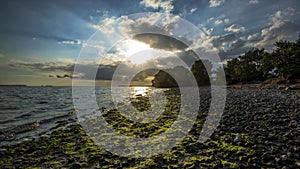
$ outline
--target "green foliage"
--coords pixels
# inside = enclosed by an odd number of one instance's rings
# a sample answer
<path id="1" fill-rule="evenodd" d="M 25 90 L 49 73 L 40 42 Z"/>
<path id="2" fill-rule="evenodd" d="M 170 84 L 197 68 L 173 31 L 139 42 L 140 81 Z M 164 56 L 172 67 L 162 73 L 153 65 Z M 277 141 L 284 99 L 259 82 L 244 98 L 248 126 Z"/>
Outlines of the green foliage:
<path id="1" fill-rule="evenodd" d="M 262 64 L 261 61 L 265 54 L 264 49 L 254 49 L 249 51 L 248 51 L 242 56 L 240 56 L 229 61 L 225 69 L 226 78 L 228 83 L 231 84 L 239 82 L 259 81 L 264 79 L 264 75 L 262 70 L 260 68 Z"/>
<path id="2" fill-rule="evenodd" d="M 197 60 L 192 66 L 191 70 L 199 86 L 209 85 L 210 83 L 210 76 L 212 72 L 212 63 L 210 61 L 206 60 Z"/>
<path id="3" fill-rule="evenodd" d="M 259 68 L 261 72 L 262 70 L 264 78 L 268 79 L 271 78 L 276 77 L 276 76 L 273 72 L 272 70 L 276 69 L 275 68 L 273 64 L 272 63 L 272 58 L 273 56 L 269 53 L 265 52 L 264 55 L 264 56 L 261 61 L 261 66 Z"/>
<path id="4" fill-rule="evenodd" d="M 274 51 L 270 53 L 265 52 L 264 49 L 255 49 L 245 52 L 245 54 L 236 58 L 234 58 L 228 61 L 225 67 L 226 81 L 227 79 L 228 84 L 232 84 L 242 82 L 260 81 L 275 77 L 280 78 L 287 81 L 300 78 L 300 38 L 294 42 L 282 41 L 276 42 Z"/>
<path id="5" fill-rule="evenodd" d="M 175 80 L 171 75 L 164 71 L 160 70 L 155 76 L 153 80 L 152 81 L 152 85 L 155 87 L 165 88 L 172 87 L 176 87 L 178 86 Z"/>
<path id="6" fill-rule="evenodd" d="M 300 79 L 300 37 L 294 42 L 284 41 L 280 41 L 275 43 L 276 49 L 271 53 L 272 59 L 272 64 L 276 69 L 275 71 L 278 76 L 286 80 L 296 79 Z"/>
<path id="7" fill-rule="evenodd" d="M 187 69 L 181 66 L 177 66 L 171 69 L 160 70 L 154 77 L 154 78 L 152 81 L 152 86 L 161 88 L 165 88 L 178 87 L 178 85 L 177 83 L 179 82 L 181 86 L 189 86 L 191 81 L 192 76 Z"/>

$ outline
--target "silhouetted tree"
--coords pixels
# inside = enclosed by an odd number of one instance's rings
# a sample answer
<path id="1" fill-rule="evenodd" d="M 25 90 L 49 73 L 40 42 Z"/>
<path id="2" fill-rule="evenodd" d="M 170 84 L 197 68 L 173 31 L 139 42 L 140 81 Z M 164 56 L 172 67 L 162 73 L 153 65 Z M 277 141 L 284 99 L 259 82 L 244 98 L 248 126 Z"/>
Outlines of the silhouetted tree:
<path id="1" fill-rule="evenodd" d="M 225 70 L 226 77 L 229 84 L 233 84 L 239 82 L 247 82 L 264 80 L 264 74 L 260 67 L 262 66 L 262 58 L 263 58 L 265 54 L 264 49 L 255 49 L 248 51 L 243 55 L 228 61 Z"/>
<path id="2" fill-rule="evenodd" d="M 272 58 L 271 56 L 272 65 L 275 69 L 275 73 L 281 78 L 285 80 L 299 79 L 300 77 L 300 37 L 294 42 L 284 41 L 280 41 L 275 44 L 276 48 L 271 54 Z"/>
<path id="3" fill-rule="evenodd" d="M 212 63 L 210 61 L 206 60 L 197 60 L 192 66 L 191 71 L 193 74 L 198 84 L 198 86 L 209 85 L 210 85 L 210 77 L 212 73 Z"/>
<path id="4" fill-rule="evenodd" d="M 174 78 L 168 73 L 162 70 L 160 70 L 154 77 L 154 79 L 152 81 L 152 86 L 155 87 L 163 88 L 178 87 L 178 86 Z"/>

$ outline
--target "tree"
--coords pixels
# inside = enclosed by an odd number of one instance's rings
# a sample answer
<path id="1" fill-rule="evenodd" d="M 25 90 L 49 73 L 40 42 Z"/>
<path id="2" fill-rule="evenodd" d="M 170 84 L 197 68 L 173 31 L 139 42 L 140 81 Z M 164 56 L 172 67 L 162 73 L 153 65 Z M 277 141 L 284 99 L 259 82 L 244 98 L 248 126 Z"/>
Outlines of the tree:
<path id="1" fill-rule="evenodd" d="M 265 54 L 264 49 L 253 49 L 248 51 L 243 55 L 228 61 L 226 66 L 225 68 L 225 72 L 227 81 L 229 84 L 233 84 L 239 82 L 244 82 L 259 81 L 264 80 L 263 72 L 260 67 L 262 66 L 262 65 L 261 61 Z"/>
<path id="2" fill-rule="evenodd" d="M 273 58 L 272 54 L 265 52 L 263 57 L 261 61 L 261 66 L 259 68 L 261 72 L 262 72 L 265 79 L 269 79 L 272 78 L 277 77 L 275 73 L 274 72 L 275 68 L 272 62 L 272 58 Z"/>
<path id="3" fill-rule="evenodd" d="M 238 82 L 239 81 L 237 73 L 239 71 L 236 71 L 236 68 L 235 68 L 239 61 L 239 59 L 238 58 L 234 58 L 229 61 L 227 61 L 227 63 L 224 69 L 227 83 L 229 84 L 233 84 Z"/>
<path id="4" fill-rule="evenodd" d="M 210 77 L 212 73 L 212 63 L 210 61 L 206 60 L 197 60 L 192 66 L 191 71 L 193 74 L 198 84 L 198 86 L 209 85 L 210 85 Z"/>
<path id="5" fill-rule="evenodd" d="M 175 79 L 168 73 L 162 70 L 160 70 L 154 77 L 154 79 L 152 81 L 152 85 L 153 87 L 164 88 L 178 87 L 178 86 Z"/>
<path id="6" fill-rule="evenodd" d="M 276 49 L 272 52 L 271 57 L 272 55 L 272 65 L 274 66 L 276 74 L 281 78 L 288 81 L 291 80 L 300 78 L 300 36 L 295 42 L 283 41 L 276 42 L 275 47 L 276 45 Z"/>
<path id="7" fill-rule="evenodd" d="M 236 58 L 230 59 L 225 67 L 226 80 L 228 84 L 232 84 L 240 82 L 245 82 L 258 81 L 265 80 L 269 78 L 279 77 L 289 83 L 291 80 L 300 79 L 300 36 L 295 42 L 283 41 L 276 42 L 275 45 L 276 48 L 270 53 L 265 52 L 264 49 L 255 49 L 245 52 L 245 54 Z"/>
<path id="8" fill-rule="evenodd" d="M 157 74 L 155 74 L 154 78 L 152 81 L 152 86 L 157 87 L 166 88 L 182 86 L 191 86 L 193 81 L 193 76 L 188 69 L 182 66 L 176 66 L 176 67 L 169 69 L 160 70 Z"/>

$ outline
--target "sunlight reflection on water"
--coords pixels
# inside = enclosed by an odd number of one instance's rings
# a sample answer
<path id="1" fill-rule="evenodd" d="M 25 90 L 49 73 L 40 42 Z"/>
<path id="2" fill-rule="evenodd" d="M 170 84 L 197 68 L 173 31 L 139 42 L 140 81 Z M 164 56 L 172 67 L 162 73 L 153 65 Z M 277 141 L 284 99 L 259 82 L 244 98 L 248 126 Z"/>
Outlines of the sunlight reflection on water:
<path id="1" fill-rule="evenodd" d="M 140 86 L 136 87 L 130 87 L 130 98 L 136 98 L 138 96 L 149 96 L 150 91 L 151 93 L 151 88 L 149 87 Z"/>

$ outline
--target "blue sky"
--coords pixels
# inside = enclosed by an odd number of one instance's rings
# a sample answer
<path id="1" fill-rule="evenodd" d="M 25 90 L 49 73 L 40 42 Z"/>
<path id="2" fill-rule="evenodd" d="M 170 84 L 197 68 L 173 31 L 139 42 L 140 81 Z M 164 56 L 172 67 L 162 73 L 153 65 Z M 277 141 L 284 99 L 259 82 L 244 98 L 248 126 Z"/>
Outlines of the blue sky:
<path id="1" fill-rule="evenodd" d="M 74 63 L 81 49 L 87 41 L 97 30 L 102 31 L 105 26 L 111 22 L 115 22 L 117 18 L 128 15 L 141 12 L 158 12 L 177 15 L 193 24 L 205 33 L 200 42 L 204 44 L 208 43 L 212 44 L 222 60 L 235 57 L 254 47 L 263 47 L 270 52 L 275 41 L 284 39 L 291 40 L 297 39 L 300 32 L 300 1 L 296 0 L 286 0 L 282 1 L 272 0 L 212 0 L 208 1 L 196 0 L 175 0 L 171 1 L 155 0 L 108 0 L 87 0 L 83 1 L 75 0 L 53 0 L 49 1 L 43 0 L 29 0 L 25 1 L 17 0 L 2 0 L 0 8 L 0 17 L 1 21 L 0 32 L 0 84 L 16 84 L 39 85 L 47 84 L 58 85 L 70 85 L 70 78 L 59 78 L 66 74 L 71 74 Z"/>

